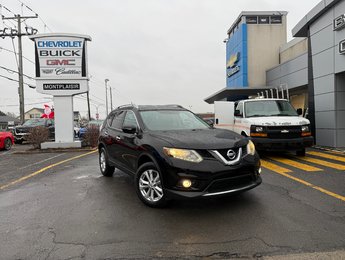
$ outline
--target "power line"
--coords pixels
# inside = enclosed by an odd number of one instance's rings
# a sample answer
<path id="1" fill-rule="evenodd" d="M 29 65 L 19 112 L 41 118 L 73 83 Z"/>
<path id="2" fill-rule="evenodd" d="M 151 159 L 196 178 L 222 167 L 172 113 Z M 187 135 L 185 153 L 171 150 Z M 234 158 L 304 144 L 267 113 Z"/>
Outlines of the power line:
<path id="1" fill-rule="evenodd" d="M 12 74 L 14 73 L 19 74 L 19 72 L 17 71 L 12 70 L 7 68 L 0 65 L 0 68 L 3 69 Z M 31 80 L 36 80 L 34 78 L 29 76 L 25 74 L 22 75 L 24 76 Z"/>
<path id="2" fill-rule="evenodd" d="M 0 46 L 0 51 L 3 50 L 11 53 L 15 53 L 17 55 L 19 54 L 11 50 L 1 47 Z M 23 59 L 27 60 L 28 61 L 33 64 L 35 64 L 35 62 L 24 56 L 23 55 Z"/>
<path id="3" fill-rule="evenodd" d="M 36 15 L 37 15 L 37 16 L 43 24 L 44 26 L 44 33 L 46 28 L 51 32 L 54 32 L 51 29 L 45 22 L 40 15 L 36 12 L 30 7 L 22 1 L 20 0 L 16 0 L 20 3 L 21 3 L 22 8 L 24 6 L 30 11 Z"/>
<path id="4" fill-rule="evenodd" d="M 11 81 L 18 82 L 20 81 L 13 79 L 6 76 L 0 75 L 0 77 L 4 78 Z M 34 88 L 36 87 L 27 83 L 24 82 L 22 83 L 30 87 L 30 88 Z"/>

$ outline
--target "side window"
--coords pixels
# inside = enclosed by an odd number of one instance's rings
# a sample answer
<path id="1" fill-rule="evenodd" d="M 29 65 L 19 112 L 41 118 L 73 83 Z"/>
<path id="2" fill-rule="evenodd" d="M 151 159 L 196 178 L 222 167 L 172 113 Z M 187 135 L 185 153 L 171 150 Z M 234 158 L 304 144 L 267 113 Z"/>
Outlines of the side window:
<path id="1" fill-rule="evenodd" d="M 113 118 L 114 118 L 114 113 L 112 113 L 108 115 L 106 121 L 107 121 L 107 125 L 110 126 L 111 126 Z"/>
<path id="2" fill-rule="evenodd" d="M 240 104 L 239 102 L 236 108 L 236 109 L 238 112 L 237 118 L 238 117 L 243 117 L 243 104 L 241 101 Z"/>
<path id="3" fill-rule="evenodd" d="M 115 115 L 112 121 L 111 126 L 113 128 L 117 129 L 121 129 L 122 127 L 123 120 L 125 115 L 125 112 L 124 111 L 120 111 L 116 113 L 115 114 Z"/>
<path id="4" fill-rule="evenodd" d="M 124 119 L 123 127 L 138 127 L 137 124 L 135 116 L 133 112 L 134 111 L 127 111 L 126 115 Z"/>

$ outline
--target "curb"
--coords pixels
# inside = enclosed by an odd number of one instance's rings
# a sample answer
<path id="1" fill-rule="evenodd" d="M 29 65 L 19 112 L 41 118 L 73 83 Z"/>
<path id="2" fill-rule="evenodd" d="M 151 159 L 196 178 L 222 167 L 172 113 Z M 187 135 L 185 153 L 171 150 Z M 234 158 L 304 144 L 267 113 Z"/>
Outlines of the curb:
<path id="1" fill-rule="evenodd" d="M 83 152 L 94 151 L 98 149 L 96 148 L 65 148 L 63 149 L 58 148 L 54 149 L 43 149 L 45 150 L 39 149 L 30 149 L 22 151 L 16 151 L 11 154 L 34 154 L 47 153 L 51 153 L 68 152 Z"/>
<path id="2" fill-rule="evenodd" d="M 318 146 L 314 145 L 313 148 L 325 151 L 329 151 L 338 153 L 343 154 L 345 154 L 345 150 L 336 148 L 328 147 Z"/>

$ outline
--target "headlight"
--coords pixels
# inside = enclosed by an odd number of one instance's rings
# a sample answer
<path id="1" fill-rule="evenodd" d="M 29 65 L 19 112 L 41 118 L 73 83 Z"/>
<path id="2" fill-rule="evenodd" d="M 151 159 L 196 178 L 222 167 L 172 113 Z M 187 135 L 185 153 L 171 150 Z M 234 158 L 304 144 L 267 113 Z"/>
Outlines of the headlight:
<path id="1" fill-rule="evenodd" d="M 250 136 L 255 137 L 267 137 L 267 127 L 265 126 L 261 126 L 251 125 L 250 130 Z"/>
<path id="2" fill-rule="evenodd" d="M 255 132 L 263 132 L 264 130 L 265 129 L 261 126 L 256 126 L 255 128 Z"/>
<path id="3" fill-rule="evenodd" d="M 303 125 L 301 128 L 302 132 L 310 132 L 310 128 L 309 125 Z"/>
<path id="4" fill-rule="evenodd" d="M 247 146 L 247 153 L 251 155 L 255 155 L 255 147 L 254 143 L 250 140 L 249 139 Z"/>
<path id="5" fill-rule="evenodd" d="M 186 161 L 198 163 L 202 161 L 203 159 L 196 151 L 192 150 L 182 149 L 172 148 L 168 148 L 164 147 L 163 150 L 164 152 L 167 156 Z"/>

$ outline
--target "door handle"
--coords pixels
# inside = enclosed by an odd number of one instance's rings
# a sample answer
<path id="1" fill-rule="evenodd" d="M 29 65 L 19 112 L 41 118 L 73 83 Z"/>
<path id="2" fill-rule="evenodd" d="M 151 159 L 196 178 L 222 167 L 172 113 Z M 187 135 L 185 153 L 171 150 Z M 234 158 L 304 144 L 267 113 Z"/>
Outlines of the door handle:
<path id="1" fill-rule="evenodd" d="M 116 136 L 115 138 L 118 142 L 119 140 L 120 142 L 121 138 L 120 136 Z"/>

